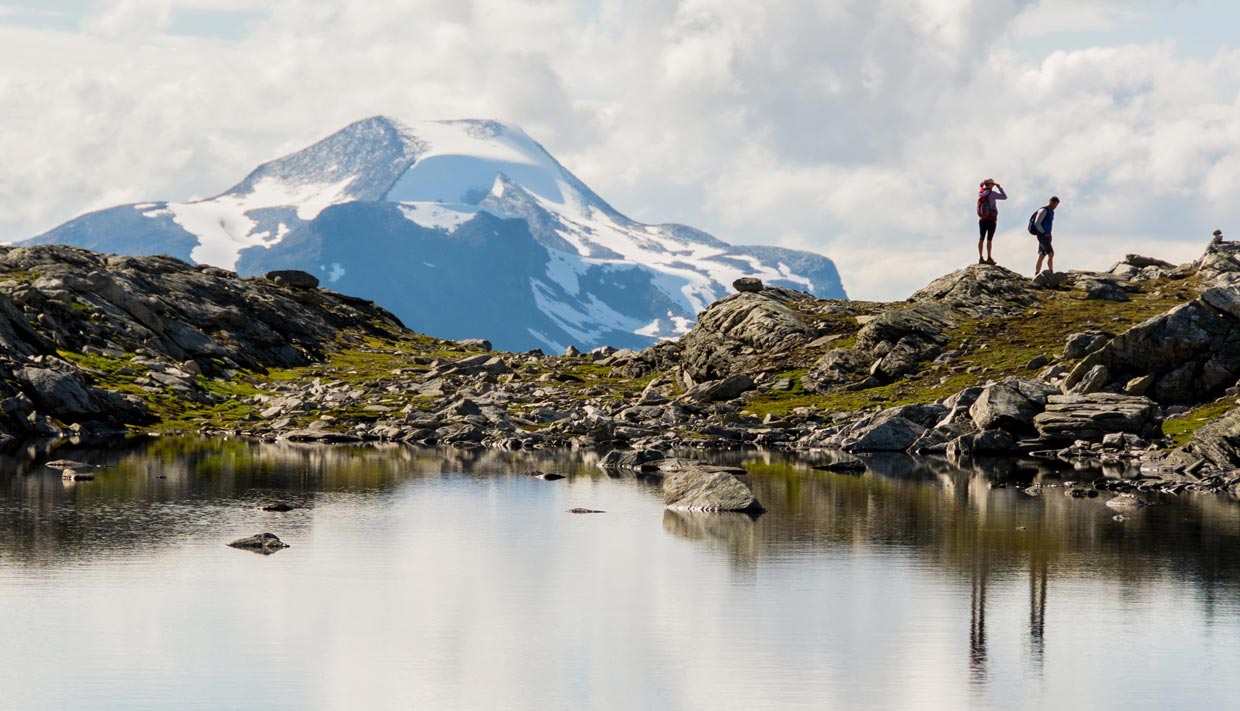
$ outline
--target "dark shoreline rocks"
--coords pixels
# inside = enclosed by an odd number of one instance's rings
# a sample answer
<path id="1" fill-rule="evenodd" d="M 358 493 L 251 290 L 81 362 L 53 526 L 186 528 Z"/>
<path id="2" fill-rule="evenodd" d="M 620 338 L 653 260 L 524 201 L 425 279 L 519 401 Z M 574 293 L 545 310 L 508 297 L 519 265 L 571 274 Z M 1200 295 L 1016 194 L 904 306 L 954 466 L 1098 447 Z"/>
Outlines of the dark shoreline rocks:
<path id="1" fill-rule="evenodd" d="M 1009 269 L 972 265 L 936 280 L 904 302 L 885 304 L 823 300 L 784 287 L 739 280 L 737 292 L 709 306 L 683 338 L 638 351 L 607 348 L 564 356 L 495 352 L 482 340 L 451 342 L 416 335 L 374 304 L 313 287 L 297 288 L 291 275 L 254 280 L 164 257 L 116 257 L 63 247 L 0 248 L 0 443 L 40 437 L 95 436 L 154 425 L 171 409 L 185 411 L 185 431 L 293 442 L 306 447 L 381 442 L 458 448 L 611 450 L 598 464 L 613 475 L 667 478 L 694 467 L 712 475 L 720 471 L 665 455 L 683 449 L 771 449 L 792 452 L 904 452 L 961 458 L 1038 453 L 1082 466 L 1124 465 L 1160 466 L 1194 489 L 1223 485 L 1240 462 L 1230 418 L 1202 429 L 1187 446 L 1168 455 L 1163 418 L 1240 388 L 1240 345 L 1231 334 L 1240 312 L 1240 249 L 1215 244 L 1196 265 L 1177 267 L 1132 255 L 1108 273 L 1067 272 L 1049 293 Z M 1002 368 L 987 368 L 986 349 L 1007 347 L 986 330 L 991 321 L 1034 327 L 1047 300 L 1107 301 L 1116 289 L 1138 300 L 1154 289 L 1178 292 L 1182 300 L 1165 311 L 1125 330 L 1099 316 L 1077 319 L 1055 339 L 1009 356 Z M 762 416 L 750 406 L 786 394 L 792 406 Z M 813 399 L 855 394 L 849 409 L 817 409 Z M 194 419 L 195 408 L 230 420 Z"/>

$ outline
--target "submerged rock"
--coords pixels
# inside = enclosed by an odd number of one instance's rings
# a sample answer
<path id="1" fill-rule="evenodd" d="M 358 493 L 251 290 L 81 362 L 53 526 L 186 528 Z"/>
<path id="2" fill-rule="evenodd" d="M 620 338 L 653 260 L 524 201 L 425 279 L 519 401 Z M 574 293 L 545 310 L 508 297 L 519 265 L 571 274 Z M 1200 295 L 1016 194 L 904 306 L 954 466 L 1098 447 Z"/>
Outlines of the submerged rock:
<path id="1" fill-rule="evenodd" d="M 228 546 L 252 551 L 266 555 L 274 553 L 290 546 L 282 541 L 274 534 L 266 532 L 235 540 L 227 544 Z"/>
<path id="2" fill-rule="evenodd" d="M 284 503 L 269 503 L 258 506 L 258 508 L 263 511 L 270 512 L 286 512 L 294 510 L 297 507 Z"/>
<path id="3" fill-rule="evenodd" d="M 674 510 L 712 512 L 739 512 L 758 513 L 764 510 L 747 486 L 731 474 L 723 471 L 711 471 L 694 468 L 675 471 L 665 478 L 663 488 L 666 508 Z"/>

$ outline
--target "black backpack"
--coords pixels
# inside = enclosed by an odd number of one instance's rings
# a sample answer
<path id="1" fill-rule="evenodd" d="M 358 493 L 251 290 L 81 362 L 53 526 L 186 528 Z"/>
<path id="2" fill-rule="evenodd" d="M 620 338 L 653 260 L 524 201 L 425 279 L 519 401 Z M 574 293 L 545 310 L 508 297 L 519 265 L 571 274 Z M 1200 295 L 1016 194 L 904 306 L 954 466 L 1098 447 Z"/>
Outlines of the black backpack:
<path id="1" fill-rule="evenodd" d="M 1032 235 L 1037 235 L 1041 233 L 1038 231 L 1036 220 L 1038 216 L 1039 212 L 1041 212 L 1042 208 L 1038 208 L 1030 217 L 1028 223 L 1028 232 Z"/>

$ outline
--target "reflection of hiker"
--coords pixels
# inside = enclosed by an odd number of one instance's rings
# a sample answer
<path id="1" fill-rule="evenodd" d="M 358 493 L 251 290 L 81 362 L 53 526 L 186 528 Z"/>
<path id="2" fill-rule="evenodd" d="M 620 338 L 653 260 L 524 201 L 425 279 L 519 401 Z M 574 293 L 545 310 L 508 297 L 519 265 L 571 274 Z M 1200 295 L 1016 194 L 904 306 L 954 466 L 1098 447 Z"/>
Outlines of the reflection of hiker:
<path id="1" fill-rule="evenodd" d="M 1052 245 L 1052 230 L 1055 210 L 1060 201 L 1058 197 L 1052 196 L 1049 200 L 1047 205 L 1040 208 L 1029 218 L 1028 231 L 1037 237 L 1038 243 L 1038 256 L 1035 268 L 1035 276 L 1042 271 L 1043 258 L 1047 259 L 1048 270 L 1054 272 L 1053 262 L 1054 252 Z"/>
<path id="2" fill-rule="evenodd" d="M 992 254 L 992 243 L 997 225 L 998 210 L 996 201 L 1008 199 L 1003 188 L 992 179 L 988 178 L 980 184 L 977 202 L 977 212 L 979 220 L 979 241 L 978 245 L 979 263 L 995 264 Z M 983 260 L 983 242 L 986 242 L 986 258 Z"/>

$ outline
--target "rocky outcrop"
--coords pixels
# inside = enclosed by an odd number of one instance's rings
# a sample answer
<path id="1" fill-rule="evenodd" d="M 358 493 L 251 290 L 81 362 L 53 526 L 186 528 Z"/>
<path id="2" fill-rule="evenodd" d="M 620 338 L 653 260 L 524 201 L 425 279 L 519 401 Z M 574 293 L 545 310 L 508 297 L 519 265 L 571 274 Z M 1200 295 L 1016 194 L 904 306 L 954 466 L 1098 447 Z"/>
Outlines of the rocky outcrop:
<path id="1" fill-rule="evenodd" d="M 718 380 L 751 371 L 753 363 L 764 353 L 791 349 L 806 342 L 809 328 L 800 314 L 790 306 L 791 302 L 813 300 L 808 294 L 777 287 L 754 291 L 744 291 L 721 300 L 702 313 L 694 328 L 680 340 L 679 363 L 684 372 L 696 382 Z"/>
<path id="2" fill-rule="evenodd" d="M 1151 377 L 1145 393 L 1162 405 L 1192 404 L 1215 398 L 1240 378 L 1240 287 L 1209 288 L 1200 297 L 1134 327 L 1114 338 L 1102 348 L 1087 356 L 1070 373 L 1064 384 L 1066 388 L 1075 388 L 1088 378 L 1091 382 L 1086 389 L 1120 391 L 1136 378 Z"/>
<path id="3" fill-rule="evenodd" d="M 1204 426 L 1195 433 L 1185 445 L 1171 452 L 1162 462 L 1166 467 L 1179 468 L 1207 465 L 1217 469 L 1231 469 L 1240 468 L 1240 408 L 1230 412 Z"/>
<path id="4" fill-rule="evenodd" d="M 729 472 L 690 468 L 673 473 L 664 479 L 663 489 L 666 508 L 673 510 L 705 512 L 732 512 L 761 513 L 763 508 L 747 486 Z"/>
<path id="5" fill-rule="evenodd" d="M 978 318 L 1009 315 L 1037 303 L 1037 299 L 1030 287 L 1030 281 L 1021 275 L 1002 267 L 991 265 L 972 265 L 939 278 L 913 294 L 910 300 L 919 303 L 930 303 L 946 306 L 953 310 Z"/>
<path id="6" fill-rule="evenodd" d="M 950 309 L 936 303 L 919 303 L 907 308 L 889 310 L 867 320 L 858 333 L 853 347 L 832 349 L 823 354 L 811 367 L 805 379 L 807 388 L 819 392 L 828 392 L 844 384 L 855 383 L 861 378 L 872 379 L 859 384 L 868 386 L 881 384 L 914 373 L 922 362 L 935 358 L 950 340 L 947 330 L 957 323 Z"/>
<path id="7" fill-rule="evenodd" d="M 155 419 L 139 392 L 118 392 L 106 386 L 114 374 L 90 366 L 92 357 L 110 364 L 126 362 L 121 375 L 134 376 L 139 386 L 189 402 L 206 402 L 215 398 L 195 380 L 200 376 L 226 378 L 238 368 L 257 371 L 310 364 L 331 349 L 368 335 L 396 336 L 404 331 L 394 317 L 368 302 L 315 289 L 286 289 L 264 279 L 240 279 L 231 272 L 210 267 L 194 267 L 169 257 L 119 257 L 59 246 L 0 248 L 0 430 L 16 436 L 43 436 L 61 433 L 96 433 L 151 423 Z M 65 354 L 82 354 L 76 361 Z"/>

